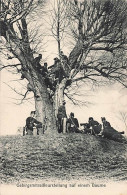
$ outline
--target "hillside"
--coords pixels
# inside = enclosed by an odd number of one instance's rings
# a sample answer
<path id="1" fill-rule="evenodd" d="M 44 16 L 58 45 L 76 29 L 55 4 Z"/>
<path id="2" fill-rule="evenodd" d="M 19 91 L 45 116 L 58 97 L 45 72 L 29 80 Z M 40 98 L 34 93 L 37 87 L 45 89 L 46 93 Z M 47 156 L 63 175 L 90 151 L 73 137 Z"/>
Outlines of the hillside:
<path id="1" fill-rule="evenodd" d="M 54 135 L 50 136 L 45 134 L 46 135 L 40 136 L 1 136 L 0 140 L 2 148 L 1 153 L 1 178 L 2 183 L 15 183 L 20 182 L 42 180 L 49 181 L 60 180 L 58 181 L 83 180 L 108 180 L 119 181 L 127 179 L 126 170 L 127 172 L 127 161 L 126 157 L 127 151 L 127 144 L 124 144 L 110 140 L 102 138 L 89 135 L 79 134 L 65 134 Z"/>

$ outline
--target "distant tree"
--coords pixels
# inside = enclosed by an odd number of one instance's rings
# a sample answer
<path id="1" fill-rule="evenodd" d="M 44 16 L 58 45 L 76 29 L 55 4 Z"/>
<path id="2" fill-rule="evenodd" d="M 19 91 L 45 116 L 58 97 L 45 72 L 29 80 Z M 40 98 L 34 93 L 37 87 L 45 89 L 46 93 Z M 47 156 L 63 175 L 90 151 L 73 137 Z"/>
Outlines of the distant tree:
<path id="1" fill-rule="evenodd" d="M 127 112 L 121 111 L 119 111 L 118 115 L 117 113 L 117 118 L 121 121 L 122 121 L 125 127 L 126 134 L 127 132 Z"/>

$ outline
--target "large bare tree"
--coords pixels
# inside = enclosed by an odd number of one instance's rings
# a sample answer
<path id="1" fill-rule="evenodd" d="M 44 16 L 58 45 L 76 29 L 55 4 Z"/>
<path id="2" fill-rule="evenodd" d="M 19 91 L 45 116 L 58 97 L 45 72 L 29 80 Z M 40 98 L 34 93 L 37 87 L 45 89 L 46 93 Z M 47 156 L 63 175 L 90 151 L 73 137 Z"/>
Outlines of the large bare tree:
<path id="1" fill-rule="evenodd" d="M 76 1 L 78 0 L 65 1 L 57 0 L 53 10 L 55 14 L 53 15 L 52 30 L 53 35 L 58 43 L 58 56 L 60 61 L 59 64 L 64 73 L 60 79 L 58 79 L 52 97 L 45 82 L 45 78 L 36 70 L 34 62 L 34 52 L 36 49 L 32 50 L 32 42 L 29 33 L 28 18 L 30 18 L 32 13 L 36 13 L 36 9 L 42 8 L 43 1 L 37 1 L 27 0 L 15 1 L 12 0 L 8 1 L 2 1 L 1 4 L 0 22 L 4 27 L 4 31 L 1 30 L 1 34 L 6 40 L 6 46 L 10 53 L 12 53 L 15 58 L 17 58 L 20 64 L 23 76 L 28 80 L 30 90 L 32 90 L 34 94 L 35 106 L 39 120 L 44 122 L 46 117 L 48 118 L 47 125 L 47 132 L 56 131 L 56 119 L 58 108 L 63 102 L 65 94 L 71 99 L 69 92 L 72 87 L 75 83 L 91 82 L 95 83 L 107 81 L 116 81 L 126 86 L 127 72 L 127 58 L 126 53 L 127 45 L 127 4 L 125 0 L 118 1 L 116 0 L 90 0 Z M 69 55 L 67 60 L 66 56 L 61 54 L 62 37 L 66 36 L 66 42 L 72 41 L 73 43 L 68 51 Z M 16 67 L 20 65 L 19 64 L 12 65 Z M 2 68 L 6 67 L 5 64 Z"/>

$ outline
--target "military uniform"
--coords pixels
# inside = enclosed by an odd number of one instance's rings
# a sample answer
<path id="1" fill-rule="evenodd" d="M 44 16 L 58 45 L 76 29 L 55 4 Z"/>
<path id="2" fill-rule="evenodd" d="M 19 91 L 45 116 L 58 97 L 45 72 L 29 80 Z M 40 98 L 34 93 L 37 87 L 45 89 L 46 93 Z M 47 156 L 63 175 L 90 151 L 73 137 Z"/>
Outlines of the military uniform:
<path id="1" fill-rule="evenodd" d="M 93 129 L 91 129 L 91 134 L 94 135 L 99 134 L 101 131 L 102 125 L 100 124 L 96 121 L 92 119 L 92 121 L 90 118 L 89 122 L 89 126 Z"/>
<path id="2" fill-rule="evenodd" d="M 88 123 L 82 123 L 79 125 L 83 126 L 83 133 L 88 134 L 90 134 L 91 133 L 90 126 Z"/>
<path id="3" fill-rule="evenodd" d="M 37 129 L 37 134 L 39 134 L 39 132 L 38 128 L 42 128 L 42 123 L 38 121 L 34 118 L 32 117 L 28 117 L 26 120 L 26 130 L 27 134 L 33 135 L 33 128 L 36 127 Z"/>
<path id="4" fill-rule="evenodd" d="M 39 73 L 41 73 L 42 65 L 41 67 L 40 60 L 42 59 L 42 55 L 40 53 L 39 56 L 35 58 L 33 63 L 34 65 L 34 66 Z"/>
<path id="5" fill-rule="evenodd" d="M 63 105 L 59 107 L 58 110 L 57 119 L 58 117 L 58 131 L 59 133 L 63 132 L 63 118 L 67 118 L 65 105 Z"/>
<path id="6" fill-rule="evenodd" d="M 78 127 L 79 129 L 79 123 L 77 118 L 70 117 L 67 122 L 68 132 L 73 132 L 78 133 L 79 132 Z"/>
<path id="7" fill-rule="evenodd" d="M 111 128 L 111 126 L 109 122 L 108 121 L 104 121 L 103 124 L 103 129 L 107 128 Z"/>
<path id="8" fill-rule="evenodd" d="M 0 36 L 2 36 L 6 38 L 6 32 L 8 29 L 8 28 L 5 22 L 1 20 L 0 21 Z"/>

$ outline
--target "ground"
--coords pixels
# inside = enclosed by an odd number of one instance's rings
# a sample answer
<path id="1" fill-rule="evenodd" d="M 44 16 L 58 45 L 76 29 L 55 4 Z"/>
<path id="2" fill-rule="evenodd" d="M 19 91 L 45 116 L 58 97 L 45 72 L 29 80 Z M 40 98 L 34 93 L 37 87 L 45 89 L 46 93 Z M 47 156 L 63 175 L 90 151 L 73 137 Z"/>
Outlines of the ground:
<path id="1" fill-rule="evenodd" d="M 122 181 L 127 179 L 126 170 L 127 172 L 127 161 L 126 157 L 127 151 L 127 144 L 121 143 L 90 135 L 80 134 L 67 134 L 45 135 L 47 134 L 40 136 L 1 136 L 0 140 L 2 148 L 1 153 L 1 182 L 4 183 L 14 184 L 18 182 L 37 181 L 69 181 L 78 180 L 76 181 L 85 180 L 96 180 L 105 181 L 109 180 L 116 181 Z"/>

